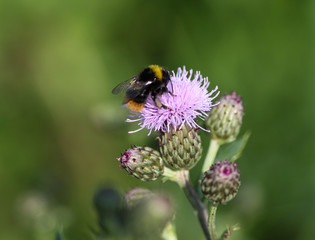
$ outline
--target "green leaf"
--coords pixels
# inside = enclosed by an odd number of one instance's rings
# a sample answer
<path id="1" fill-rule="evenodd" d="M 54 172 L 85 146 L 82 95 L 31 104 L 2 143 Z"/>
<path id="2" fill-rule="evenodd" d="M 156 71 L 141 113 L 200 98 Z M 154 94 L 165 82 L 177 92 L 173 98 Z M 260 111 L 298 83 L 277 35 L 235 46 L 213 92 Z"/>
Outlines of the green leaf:
<path id="1" fill-rule="evenodd" d="M 222 161 L 226 159 L 228 159 L 231 161 L 236 161 L 241 155 L 246 145 L 251 134 L 250 131 L 247 131 L 242 137 L 232 142 L 225 144 L 223 144 L 220 148 L 216 158 L 217 161 Z"/>

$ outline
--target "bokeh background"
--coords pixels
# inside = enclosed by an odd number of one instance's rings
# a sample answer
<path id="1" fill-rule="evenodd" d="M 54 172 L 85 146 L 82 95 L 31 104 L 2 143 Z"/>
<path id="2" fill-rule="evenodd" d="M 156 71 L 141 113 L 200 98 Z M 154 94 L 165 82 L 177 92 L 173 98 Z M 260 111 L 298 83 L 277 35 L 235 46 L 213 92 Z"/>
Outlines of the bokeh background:
<path id="1" fill-rule="evenodd" d="M 177 231 L 180 240 L 203 239 L 202 233 L 187 201 L 174 183 L 141 183 L 120 169 L 115 158 L 132 144 L 158 145 L 153 136 L 147 137 L 146 131 L 129 135 L 128 130 L 136 129 L 136 125 L 123 122 L 129 112 L 121 106 L 122 96 L 111 95 L 111 89 L 118 83 L 131 77 L 150 64 L 159 64 L 172 71 L 184 65 L 189 69 L 200 70 L 204 76 L 208 76 L 212 86 L 218 85 L 222 93 L 235 91 L 242 96 L 245 106 L 245 114 L 242 133 L 249 129 L 252 133 L 247 146 L 238 162 L 242 176 L 242 185 L 238 196 L 229 204 L 218 209 L 218 231 L 239 222 L 242 230 L 233 234 L 232 239 L 313 239 L 315 234 L 315 81 L 314 52 L 315 14 L 315 1 L 309 0 L 233 0 L 160 1 L 130 0 L 105 1 L 101 0 L 82 1 L 60 0 L 1 0 L 0 5 L 0 240 L 53 239 L 57 229 L 63 229 L 66 239 L 92 239 L 91 230 L 96 224 L 96 216 L 92 202 L 95 191 L 102 186 L 112 186 L 123 192 L 135 186 L 167 191 L 176 202 L 177 216 Z M 205 150 L 209 141 L 207 134 L 202 134 Z M 197 177 L 200 163 L 191 174 Z"/>

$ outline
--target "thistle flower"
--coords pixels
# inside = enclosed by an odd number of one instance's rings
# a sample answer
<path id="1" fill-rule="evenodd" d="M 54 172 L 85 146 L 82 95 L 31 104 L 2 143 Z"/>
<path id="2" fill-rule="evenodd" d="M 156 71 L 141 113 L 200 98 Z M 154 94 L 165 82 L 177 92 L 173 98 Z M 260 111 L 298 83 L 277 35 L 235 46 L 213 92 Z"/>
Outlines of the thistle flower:
<path id="1" fill-rule="evenodd" d="M 120 158 L 116 158 L 122 164 L 121 167 L 125 169 L 127 172 L 143 181 L 149 181 L 156 180 L 159 176 L 163 174 L 164 169 L 164 165 L 161 157 L 159 152 L 149 147 L 134 147 L 125 151 Z"/>
<path id="2" fill-rule="evenodd" d="M 145 128 L 149 129 L 149 136 L 152 131 L 169 132 L 174 128 L 175 131 L 181 129 L 185 124 L 191 128 L 200 128 L 206 131 L 208 131 L 199 126 L 195 120 L 197 117 L 203 120 L 207 117 L 207 112 L 216 104 L 212 104 L 213 99 L 217 97 L 219 93 L 217 85 L 212 91 L 208 92 L 207 88 L 208 88 L 210 84 L 207 77 L 203 78 L 198 70 L 193 76 L 193 70 L 187 71 L 185 67 L 182 68 L 184 69 L 178 68 L 177 73 L 172 72 L 171 81 L 169 82 L 167 87 L 170 93 L 165 93 L 159 96 L 159 100 L 165 107 L 159 108 L 149 95 L 148 99 L 142 111 L 138 113 L 132 113 L 132 119 L 127 119 L 126 122 L 137 122 L 140 127 L 138 130 L 132 131 L 130 133 L 136 132 Z"/>
<path id="3" fill-rule="evenodd" d="M 237 164 L 226 160 L 223 163 L 219 161 L 211 166 L 209 170 L 205 172 L 201 184 L 201 190 L 205 197 L 214 204 L 224 204 L 233 199 L 236 195 L 238 191 L 240 184 L 240 172 L 237 168 Z"/>
<path id="4" fill-rule="evenodd" d="M 232 92 L 232 93 L 224 96 L 218 101 L 220 101 L 219 105 L 211 110 L 208 117 L 205 122 L 206 127 L 211 130 L 212 138 L 220 140 L 223 142 L 229 142 L 234 141 L 238 134 L 241 128 L 244 111 L 241 97 L 236 94 L 236 92 Z"/>

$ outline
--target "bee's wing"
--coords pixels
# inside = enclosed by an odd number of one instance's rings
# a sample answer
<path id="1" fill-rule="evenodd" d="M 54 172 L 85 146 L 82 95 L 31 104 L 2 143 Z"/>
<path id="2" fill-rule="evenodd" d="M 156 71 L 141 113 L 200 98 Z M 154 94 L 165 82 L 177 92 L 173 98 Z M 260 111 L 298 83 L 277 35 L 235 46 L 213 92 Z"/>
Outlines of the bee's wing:
<path id="1" fill-rule="evenodd" d="M 118 84 L 112 91 L 113 94 L 118 94 L 123 92 L 127 92 L 126 91 L 130 85 L 132 85 L 137 79 L 137 77 L 134 77 Z"/>

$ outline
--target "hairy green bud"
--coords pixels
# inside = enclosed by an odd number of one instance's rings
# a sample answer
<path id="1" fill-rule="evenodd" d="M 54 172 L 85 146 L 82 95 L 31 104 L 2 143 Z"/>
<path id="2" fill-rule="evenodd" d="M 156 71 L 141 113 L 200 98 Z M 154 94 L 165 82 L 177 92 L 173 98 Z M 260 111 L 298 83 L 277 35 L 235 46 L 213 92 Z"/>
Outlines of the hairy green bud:
<path id="1" fill-rule="evenodd" d="M 124 205 L 126 208 L 130 208 L 132 207 L 140 201 L 150 198 L 154 196 L 154 193 L 151 191 L 147 189 L 141 188 L 135 187 L 137 188 L 133 188 L 127 192 L 126 192 L 123 199 Z"/>
<path id="2" fill-rule="evenodd" d="M 223 142 L 229 142 L 234 141 L 239 133 L 244 113 L 242 101 L 241 97 L 237 96 L 236 92 L 232 92 L 231 94 L 223 96 L 219 101 L 220 101 L 219 105 L 211 110 L 208 117 L 205 121 L 205 125 L 211 132 L 213 138 L 220 140 Z"/>
<path id="3" fill-rule="evenodd" d="M 130 195 L 141 193 L 139 194 L 145 193 L 143 197 L 144 198 L 132 199 L 132 204 L 127 204 L 127 224 L 128 230 L 134 238 L 132 239 L 138 239 L 153 240 L 160 239 L 163 230 L 167 224 L 174 216 L 173 205 L 169 198 L 163 195 L 157 194 L 152 193 L 147 196 L 145 192 L 137 191 Z"/>
<path id="4" fill-rule="evenodd" d="M 163 174 L 164 170 L 164 165 L 161 156 L 159 152 L 149 147 L 138 147 L 134 147 L 129 149 L 124 152 L 121 157 L 116 159 L 122 164 L 121 167 L 125 169 L 129 173 L 135 177 L 143 181 L 151 181 L 156 179 Z"/>
<path id="5" fill-rule="evenodd" d="M 202 149 L 201 140 L 200 136 L 198 132 L 198 128 L 191 128 L 187 126 L 183 126 L 180 130 L 173 130 L 169 132 L 163 133 L 159 139 L 160 141 L 160 151 L 164 160 L 165 164 L 174 170 L 186 169 L 188 170 L 195 166 L 200 159 L 202 154 Z"/>
<path id="6" fill-rule="evenodd" d="M 237 168 L 237 164 L 226 160 L 223 163 L 219 161 L 211 166 L 209 170 L 205 172 L 201 184 L 201 190 L 205 197 L 214 204 L 224 204 L 233 199 L 236 195 L 240 186 L 240 172 Z"/>

